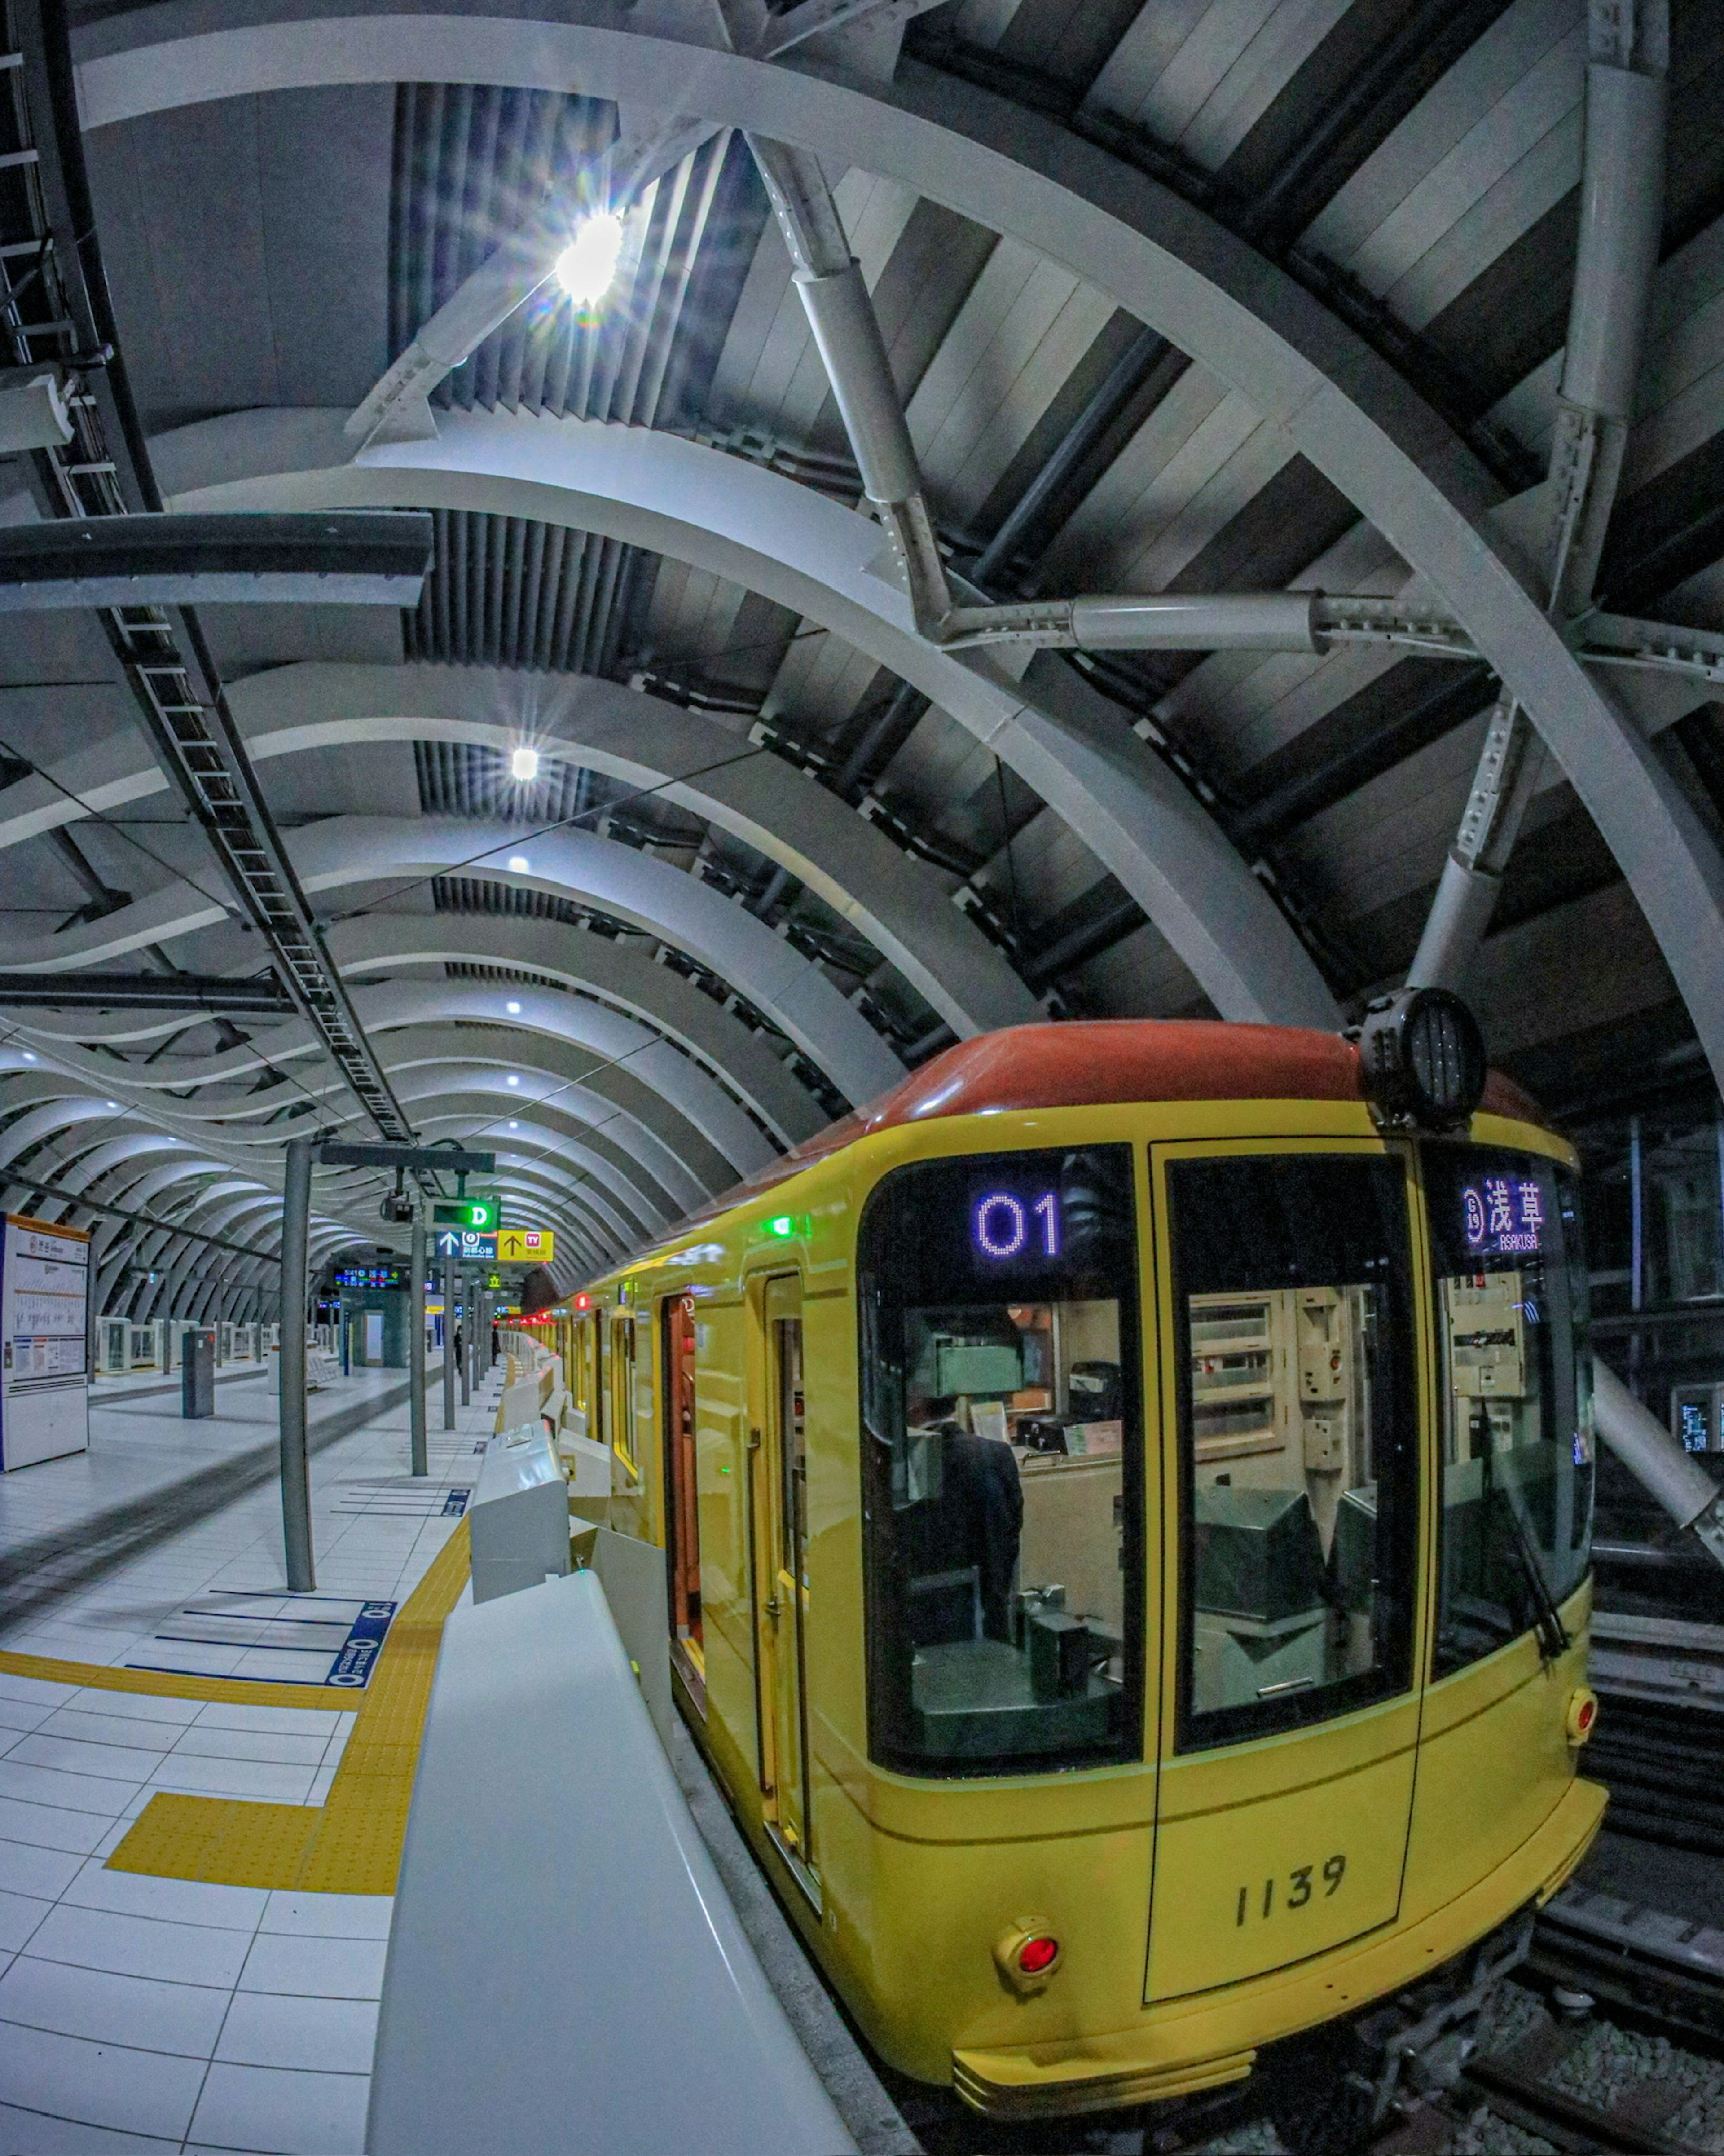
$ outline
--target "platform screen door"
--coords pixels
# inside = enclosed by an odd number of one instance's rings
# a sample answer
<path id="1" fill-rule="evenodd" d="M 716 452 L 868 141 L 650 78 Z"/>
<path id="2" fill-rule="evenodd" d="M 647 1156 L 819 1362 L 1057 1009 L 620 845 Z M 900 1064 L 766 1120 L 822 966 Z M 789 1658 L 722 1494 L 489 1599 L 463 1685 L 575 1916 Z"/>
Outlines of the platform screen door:
<path id="1" fill-rule="evenodd" d="M 1223 1149 L 1157 1148 L 1163 1426 L 1172 1482 L 1164 1627 L 1162 1759 L 1149 1958 L 1149 1996 L 1177 1996 L 1294 1963 L 1392 1921 L 1397 1914 L 1412 1794 L 1417 1707 L 1413 1669 L 1419 1505 L 1408 1160 L 1403 1147 L 1367 1142 L 1293 1147 L 1249 1142 Z"/>
<path id="2" fill-rule="evenodd" d="M 808 1598 L 807 1564 L 808 1484 L 801 1281 L 793 1274 L 755 1281 L 751 1296 L 757 1337 L 750 1411 L 751 1483 L 761 1778 L 765 1818 L 786 1855 L 810 1876 L 815 1861 L 809 1788 L 805 1657 Z"/>

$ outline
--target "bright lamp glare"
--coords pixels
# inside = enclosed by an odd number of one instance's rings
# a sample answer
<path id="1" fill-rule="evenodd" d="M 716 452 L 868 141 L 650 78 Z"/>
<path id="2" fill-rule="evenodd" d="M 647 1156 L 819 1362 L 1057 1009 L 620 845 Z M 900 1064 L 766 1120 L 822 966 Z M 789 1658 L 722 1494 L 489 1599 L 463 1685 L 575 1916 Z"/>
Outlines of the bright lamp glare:
<path id="1" fill-rule="evenodd" d="M 512 752 L 511 758 L 511 775 L 516 781 L 526 783 L 536 780 L 539 774 L 540 759 L 538 752 L 531 747 L 518 747 Z"/>
<path id="2" fill-rule="evenodd" d="M 555 275 L 567 293 L 579 304 L 590 305 L 603 298 L 615 277 L 623 239 L 623 221 L 613 213 L 599 213 L 588 217 L 577 228 L 571 244 L 556 259 Z"/>

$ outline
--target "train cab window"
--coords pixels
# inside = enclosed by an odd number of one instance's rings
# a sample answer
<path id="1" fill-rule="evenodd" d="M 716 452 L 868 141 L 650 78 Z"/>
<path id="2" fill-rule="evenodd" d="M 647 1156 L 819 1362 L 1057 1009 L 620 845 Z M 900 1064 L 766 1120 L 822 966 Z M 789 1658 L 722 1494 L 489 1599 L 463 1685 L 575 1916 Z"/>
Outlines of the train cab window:
<path id="1" fill-rule="evenodd" d="M 1131 1152 L 1125 1146 L 966 1157 L 907 1166 L 886 1177 L 870 1199 L 860 1235 L 859 1278 L 870 1748 L 880 1763 L 918 1775 L 1018 1774 L 1093 1765 L 1139 1755 L 1141 1738 L 1141 1385 Z"/>
<path id="2" fill-rule="evenodd" d="M 1434 1249 L 1443 1410 L 1443 1491 L 1436 1675 L 1449 1675 L 1533 1629 L 1555 1638 L 1555 1607 L 1578 1587 L 1590 1563 L 1593 1438 L 1586 1332 L 1588 1285 L 1575 1185 L 1567 1173 L 1543 1158 L 1466 1146 L 1427 1143 L 1424 1169 Z"/>
<path id="3" fill-rule="evenodd" d="M 1171 1160 L 1168 1167 L 1180 1415 L 1182 1640 L 1178 1748 L 1192 1751 L 1321 1720 L 1406 1689 L 1411 1680 L 1411 1620 L 1416 1563 L 1417 1457 L 1404 1167 L 1399 1160 L 1356 1153 L 1259 1153 Z"/>

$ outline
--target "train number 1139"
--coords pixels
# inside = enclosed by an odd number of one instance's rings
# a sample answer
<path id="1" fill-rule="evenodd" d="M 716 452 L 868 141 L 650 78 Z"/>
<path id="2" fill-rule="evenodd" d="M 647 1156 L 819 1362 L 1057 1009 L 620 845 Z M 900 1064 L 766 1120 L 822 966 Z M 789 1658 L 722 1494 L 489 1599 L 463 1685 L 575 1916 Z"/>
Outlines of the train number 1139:
<path id="1" fill-rule="evenodd" d="M 1301 1909 L 1320 1896 L 1324 1899 L 1333 1896 L 1341 1885 L 1347 1866 L 1345 1856 L 1338 1853 L 1326 1859 L 1320 1868 L 1313 1865 L 1295 1867 L 1285 1882 L 1272 1877 L 1264 1880 L 1260 1893 L 1249 1885 L 1239 1887 L 1235 1924 L 1244 1928 L 1253 1912 L 1267 1920 L 1279 1907 L 1290 1911 Z"/>

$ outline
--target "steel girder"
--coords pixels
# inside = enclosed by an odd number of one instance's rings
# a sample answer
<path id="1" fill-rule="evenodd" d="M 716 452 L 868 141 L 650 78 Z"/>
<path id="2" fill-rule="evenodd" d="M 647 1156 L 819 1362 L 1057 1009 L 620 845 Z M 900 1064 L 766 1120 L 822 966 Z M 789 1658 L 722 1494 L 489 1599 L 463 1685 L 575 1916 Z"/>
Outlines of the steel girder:
<path id="1" fill-rule="evenodd" d="M 669 434 L 608 424 L 497 412 L 449 413 L 438 439 L 374 446 L 349 463 L 339 413 L 256 410 L 192 424 L 156 439 L 152 449 L 173 510 L 406 506 L 482 511 L 600 533 L 707 569 L 824 625 L 937 703 L 1024 779 L 1133 895 L 1224 1017 L 1334 1026 L 1339 1012 L 1308 953 L 1244 862 L 1183 783 L 1121 722 L 1118 710 L 1064 670 L 1025 686 L 1009 660 L 986 650 L 948 650 L 919 634 L 909 599 L 892 578 L 880 527 L 870 519 L 759 465 Z"/>
<path id="2" fill-rule="evenodd" d="M 854 1104 L 870 1099 L 903 1076 L 903 1067 L 885 1042 L 818 969 L 762 923 L 694 877 L 622 844 L 567 829 L 529 839 L 516 828 L 449 819 L 399 819 L 340 817 L 294 833 L 290 849 L 298 880 L 309 893 L 371 880 L 407 882 L 458 871 L 574 898 L 638 925 L 690 953 L 782 1028 Z M 224 912 L 192 885 L 173 884 L 94 922 L 0 952 L 0 968 L 47 973 L 85 966 L 218 923 Z M 526 870 L 508 866 L 516 858 L 530 862 Z"/>
<path id="3" fill-rule="evenodd" d="M 1524 566 L 1491 540 L 1485 520 L 1496 491 L 1470 454 L 1392 368 L 1291 280 L 1192 205 L 1043 116 L 911 62 L 885 88 L 711 51 L 599 23 L 412 14 L 277 6 L 270 23 L 208 32 L 184 0 L 177 8 L 93 25 L 80 41 L 85 125 L 270 88 L 427 77 L 564 88 L 738 125 L 894 178 L 1065 264 L 1249 399 L 1358 507 L 1457 613 L 1511 693 L 1525 706 L 1617 856 L 1680 986 L 1716 1073 L 1724 1082 L 1724 862 L 1705 827 L 1610 696 L 1588 676 L 1542 613 Z"/>

